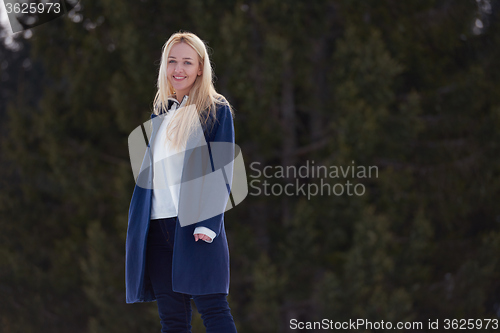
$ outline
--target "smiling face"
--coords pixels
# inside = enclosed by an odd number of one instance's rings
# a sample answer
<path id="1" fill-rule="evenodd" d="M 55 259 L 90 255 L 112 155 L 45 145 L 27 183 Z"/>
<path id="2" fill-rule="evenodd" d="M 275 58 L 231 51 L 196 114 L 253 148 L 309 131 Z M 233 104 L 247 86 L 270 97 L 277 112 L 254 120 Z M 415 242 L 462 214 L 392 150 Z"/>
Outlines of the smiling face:
<path id="1" fill-rule="evenodd" d="M 184 95 L 188 95 L 197 77 L 198 76 L 202 75 L 202 70 L 197 52 L 190 46 L 186 43 L 181 42 L 172 46 L 167 62 L 167 74 L 168 80 L 175 90 L 177 100 L 180 101 L 183 99 Z"/>

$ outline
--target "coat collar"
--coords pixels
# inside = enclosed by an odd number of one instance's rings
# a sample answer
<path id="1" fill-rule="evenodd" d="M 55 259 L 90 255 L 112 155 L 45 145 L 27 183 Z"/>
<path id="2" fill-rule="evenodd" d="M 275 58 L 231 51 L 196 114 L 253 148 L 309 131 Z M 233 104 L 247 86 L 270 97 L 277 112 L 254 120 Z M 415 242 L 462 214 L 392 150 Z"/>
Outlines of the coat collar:
<path id="1" fill-rule="evenodd" d="M 180 108 L 181 104 L 183 107 L 187 101 L 189 97 L 188 95 L 184 95 L 184 96 L 180 103 L 178 102 L 176 98 L 172 97 L 168 97 L 167 100 L 167 110 L 169 110 L 172 108 L 173 104 L 176 104 L 176 109 Z M 162 115 L 166 113 L 164 108 L 162 108 L 160 113 L 158 114 L 161 115 Z M 153 113 L 151 115 L 151 119 L 152 119 L 159 116 Z"/>

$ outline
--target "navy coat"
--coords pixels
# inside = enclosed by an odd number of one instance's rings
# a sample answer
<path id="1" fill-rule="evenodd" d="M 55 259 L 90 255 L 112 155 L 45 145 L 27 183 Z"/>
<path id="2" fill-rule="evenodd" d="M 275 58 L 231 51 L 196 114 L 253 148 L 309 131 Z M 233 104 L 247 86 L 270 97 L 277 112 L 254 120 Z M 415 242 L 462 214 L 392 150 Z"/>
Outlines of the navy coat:
<path id="1" fill-rule="evenodd" d="M 172 277 L 173 291 L 193 295 L 200 295 L 216 293 L 229 293 L 230 270 L 229 265 L 229 252 L 224 223 L 224 213 L 200 222 L 182 227 L 177 217 L 173 254 Z M 156 300 L 149 276 L 145 268 L 146 264 L 146 252 L 152 200 L 152 189 L 140 187 L 136 182 L 129 209 L 128 226 L 126 242 L 126 303 L 147 302 Z M 222 105 L 217 105 L 217 121 L 210 121 L 203 128 L 206 141 L 210 148 L 210 142 L 224 142 L 235 143 L 233 119 L 229 107 Z M 196 242 L 193 235 L 194 229 L 200 226 L 207 227 L 215 232 L 216 236 L 211 243 L 200 240 Z M 138 177 L 148 177 L 151 182 L 153 175 L 151 168 Z M 149 158 L 150 154 L 149 143 L 144 159 Z M 151 119 L 155 118 L 156 114 L 152 114 Z M 153 129 L 152 137 L 153 139 L 155 129 Z M 168 110 L 171 105 L 169 100 Z M 226 184 L 229 192 L 230 187 Z"/>

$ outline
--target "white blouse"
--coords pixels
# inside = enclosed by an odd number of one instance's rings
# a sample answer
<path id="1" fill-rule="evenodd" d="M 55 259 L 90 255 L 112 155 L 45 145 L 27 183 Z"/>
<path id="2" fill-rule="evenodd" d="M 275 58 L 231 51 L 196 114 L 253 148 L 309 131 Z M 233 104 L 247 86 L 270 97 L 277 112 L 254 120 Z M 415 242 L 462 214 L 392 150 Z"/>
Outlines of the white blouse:
<path id="1" fill-rule="evenodd" d="M 154 172 L 152 198 L 151 219 L 156 219 L 174 217 L 178 216 L 178 207 L 180 192 L 180 187 L 185 151 L 178 152 L 171 148 L 169 140 L 165 145 L 167 127 L 177 110 L 184 106 L 188 98 L 186 94 L 180 104 L 175 98 L 168 98 L 174 102 L 166 115 L 162 115 L 164 118 L 159 128 L 153 144 L 153 157 L 154 163 L 153 168 Z M 217 234 L 210 229 L 205 227 L 196 227 L 193 234 L 204 234 L 211 239 L 205 242 L 211 243 Z"/>

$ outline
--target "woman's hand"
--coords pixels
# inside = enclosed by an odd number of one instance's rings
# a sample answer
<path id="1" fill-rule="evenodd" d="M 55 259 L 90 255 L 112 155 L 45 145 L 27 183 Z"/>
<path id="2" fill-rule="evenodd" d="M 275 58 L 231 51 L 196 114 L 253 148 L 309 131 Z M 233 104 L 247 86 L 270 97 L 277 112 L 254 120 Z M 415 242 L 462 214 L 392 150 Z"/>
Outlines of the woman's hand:
<path id="1" fill-rule="evenodd" d="M 206 241 L 211 241 L 211 238 L 204 234 L 198 233 L 200 234 L 194 234 L 195 241 L 198 241 L 200 239 Z"/>

